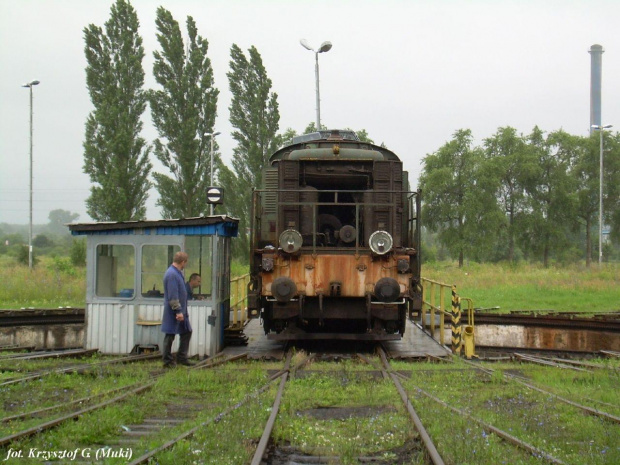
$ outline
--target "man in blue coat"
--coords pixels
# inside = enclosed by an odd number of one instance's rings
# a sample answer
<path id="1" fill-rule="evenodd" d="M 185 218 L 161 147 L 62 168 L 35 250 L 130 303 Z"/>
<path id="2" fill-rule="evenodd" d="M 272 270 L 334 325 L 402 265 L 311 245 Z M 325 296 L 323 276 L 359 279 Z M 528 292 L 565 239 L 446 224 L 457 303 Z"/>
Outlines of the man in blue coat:
<path id="1" fill-rule="evenodd" d="M 165 334 L 163 348 L 163 361 L 165 369 L 174 367 L 177 363 L 186 366 L 193 365 L 189 361 L 187 356 L 192 333 L 192 329 L 189 320 L 187 305 L 187 293 L 184 280 L 183 271 L 188 261 L 188 254 L 184 252 L 177 252 L 173 258 L 173 262 L 166 272 L 163 279 L 164 295 L 164 313 L 162 319 L 162 330 Z M 181 337 L 176 359 L 176 363 L 172 355 L 172 345 L 177 334 Z"/>

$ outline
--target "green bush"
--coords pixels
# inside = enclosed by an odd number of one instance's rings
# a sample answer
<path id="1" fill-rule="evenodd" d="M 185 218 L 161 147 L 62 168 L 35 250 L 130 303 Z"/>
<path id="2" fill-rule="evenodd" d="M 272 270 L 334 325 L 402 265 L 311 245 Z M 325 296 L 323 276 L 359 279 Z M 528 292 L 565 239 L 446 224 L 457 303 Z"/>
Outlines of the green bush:
<path id="1" fill-rule="evenodd" d="M 72 260 L 68 257 L 52 257 L 51 262 L 47 264 L 47 268 L 52 272 L 61 273 L 65 274 L 69 276 L 76 276 L 77 272 L 72 264 Z"/>
<path id="2" fill-rule="evenodd" d="M 25 245 L 21 245 L 17 250 L 17 256 L 16 258 L 18 263 L 24 265 L 29 266 L 29 246 Z M 33 250 L 32 258 L 33 266 L 34 267 L 40 262 Z"/>
<path id="3" fill-rule="evenodd" d="M 86 239 L 73 239 L 70 251 L 70 255 L 71 263 L 75 266 L 83 267 L 86 266 Z"/>

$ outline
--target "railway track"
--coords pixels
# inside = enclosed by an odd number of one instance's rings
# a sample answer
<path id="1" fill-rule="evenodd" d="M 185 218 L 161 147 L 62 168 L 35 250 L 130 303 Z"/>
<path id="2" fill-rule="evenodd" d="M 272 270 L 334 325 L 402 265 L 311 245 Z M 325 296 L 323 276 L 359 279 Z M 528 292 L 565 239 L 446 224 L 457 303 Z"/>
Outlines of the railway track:
<path id="1" fill-rule="evenodd" d="M 405 409 L 395 413 L 411 421 L 416 446 L 406 453 L 426 457 L 415 463 L 458 463 L 448 454 L 444 443 L 427 431 L 436 431 L 437 421 L 448 422 L 451 415 L 469 422 L 485 434 L 490 435 L 531 460 L 557 464 L 574 462 L 557 455 L 553 449 L 520 434 L 510 431 L 501 420 L 466 403 L 453 401 L 424 383 L 432 369 L 402 369 L 407 363 L 390 361 L 383 349 L 377 348 L 377 353 L 340 353 L 303 355 L 290 350 L 286 353 L 284 362 L 248 362 L 238 366 L 231 363 L 245 358 L 247 354 L 214 357 L 187 369 L 154 372 L 148 381 L 106 391 L 99 395 L 0 419 L 0 425 L 41 418 L 37 424 L 0 439 L 0 447 L 7 448 L 17 442 L 24 442 L 72 420 L 78 422 L 99 410 L 125 403 L 131 398 L 146 399 L 160 378 L 182 376 L 205 369 L 215 372 L 213 382 L 217 382 L 219 369 L 243 373 L 256 369 L 267 370 L 265 382 L 248 389 L 244 396 L 227 402 L 217 401 L 210 402 L 211 394 L 198 390 L 195 396 L 171 400 L 166 413 L 156 412 L 132 423 L 124 423 L 121 434 L 97 444 L 87 444 L 82 447 L 94 450 L 121 451 L 132 450 L 132 455 L 125 463 L 171 463 L 175 453 L 188 450 L 207 453 L 211 464 L 211 454 L 217 454 L 219 444 L 205 446 L 204 436 L 221 436 L 224 421 L 232 421 L 230 428 L 247 429 L 247 420 L 240 421 L 236 415 L 256 404 L 261 404 L 260 412 L 270 411 L 261 420 L 264 429 L 238 441 L 238 447 L 252 450 L 251 461 L 243 462 L 258 465 L 320 463 L 372 463 L 390 465 L 396 462 L 391 448 L 376 453 L 353 449 L 344 461 L 341 451 L 309 450 L 295 442 L 285 443 L 282 439 L 282 425 L 301 414 L 291 409 L 288 389 L 297 392 L 306 385 L 294 384 L 306 378 L 317 379 L 316 386 L 322 386 L 322 379 L 333 377 L 344 386 L 357 376 L 363 374 L 371 389 L 380 384 L 371 380 L 383 378 L 393 385 L 391 405 L 396 406 L 399 396 Z M 440 358 L 430 360 L 447 365 L 436 368 L 454 373 L 455 379 L 462 379 L 465 373 L 480 372 L 482 378 L 496 381 L 505 378 L 507 383 L 540 394 L 542 398 L 565 404 L 576 412 L 597 418 L 613 430 L 620 423 L 620 419 L 605 409 L 619 406 L 598 402 L 598 408 L 582 405 L 514 374 L 503 372 L 470 362 L 462 363 Z M 605 369 L 614 370 L 601 364 L 528 355 L 521 360 L 536 369 L 554 370 L 586 377 Z M 374 418 L 382 415 L 382 407 L 374 403 L 358 408 Z M 361 360 L 371 368 L 367 370 L 351 366 L 356 359 Z M 341 422 L 357 422 L 349 417 L 342 417 Z M 308 367 L 314 361 L 328 366 Z M 233 378 L 227 381 L 231 389 L 236 385 Z M 435 413 L 429 414 L 428 405 L 434 405 Z M 204 456 L 196 456 L 197 463 L 203 463 Z M 52 418 L 49 414 L 65 409 Z"/>
<path id="2" fill-rule="evenodd" d="M 31 373 L 21 377 L 16 377 L 4 380 L 0 384 L 0 388 L 7 386 L 36 380 L 54 374 L 65 374 L 76 373 L 80 374 L 89 373 L 93 371 L 107 366 L 145 361 L 162 358 L 158 352 L 152 354 L 134 355 L 91 363 L 82 363 Z M 45 354 L 41 354 L 40 358 L 63 358 L 69 356 L 65 354 L 52 354 L 50 357 Z M 97 350 L 82 351 L 74 352 L 80 355 L 86 355 L 86 352 L 91 355 L 97 352 Z M 40 357 L 37 355 L 18 358 L 18 361 L 32 359 Z M 15 371 L 15 369 L 10 367 L 0 367 L 0 372 L 7 371 Z M 12 358 L 9 360 L 13 361 L 16 359 Z"/>
<path id="3" fill-rule="evenodd" d="M 272 442 L 272 433 L 279 411 L 288 377 L 287 373 L 281 379 L 278 391 L 275 397 L 270 416 L 266 423 L 262 434 L 251 461 L 251 465 L 258 465 L 284 463 L 282 457 L 278 457 L 278 449 L 268 451 L 268 447 Z M 384 352 L 381 352 L 385 365 L 377 371 L 386 379 L 391 379 L 399 394 L 424 447 L 430 462 L 436 465 L 443 465 L 444 462 L 405 393 L 399 380 L 394 374 L 389 372 L 389 364 Z M 323 464 L 340 463 L 340 456 L 316 456 L 301 454 L 293 448 L 288 447 L 287 463 L 304 463 Z M 360 456 L 354 458 L 360 463 L 370 462 L 377 463 L 386 463 L 380 455 Z M 346 358 L 349 354 L 331 354 L 330 358 L 337 361 Z M 298 366 L 292 372 L 297 375 L 297 370 L 307 363 L 306 359 Z M 356 354 L 360 359 L 369 362 L 368 358 L 361 354 Z"/>
<path id="4" fill-rule="evenodd" d="M 70 308 L 43 309 L 25 308 L 14 310 L 0 310 L 0 327 L 29 326 L 51 325 L 84 324 L 85 320 L 85 308 Z"/>
<path id="5" fill-rule="evenodd" d="M 500 374 L 505 378 L 532 390 L 553 398 L 558 401 L 569 405 L 586 413 L 620 425 L 620 417 L 613 415 L 601 410 L 584 405 L 561 396 L 548 389 L 545 389 L 528 382 L 516 375 L 504 372 Z M 525 361 L 542 364 L 542 365 L 551 366 L 564 369 L 565 365 L 559 364 L 553 364 L 549 365 L 545 359 L 536 359 L 532 357 L 526 357 Z M 497 371 L 489 368 L 484 368 L 474 363 L 465 360 L 463 362 L 488 375 L 493 375 Z M 588 370 L 579 370 L 583 372 Z M 577 367 L 570 367 L 574 369 Z"/>
<path id="6" fill-rule="evenodd" d="M 10 423 L 15 427 L 17 421 L 43 416 L 51 412 L 76 406 L 77 408 L 65 413 L 14 433 L 0 438 L 0 447 L 5 447 L 17 441 L 23 440 L 36 435 L 42 434 L 70 420 L 76 420 L 87 414 L 122 402 L 133 396 L 142 394 L 150 390 L 155 386 L 158 379 L 168 373 L 164 370 L 159 370 L 153 374 L 149 381 L 110 390 L 91 396 L 80 398 L 68 403 L 64 403 L 0 419 L 0 424 Z M 188 419 L 181 415 L 174 418 L 147 418 L 144 423 L 147 427 L 143 434 L 150 434 L 154 428 L 162 427 L 167 424 L 181 422 Z M 187 369 L 190 370 L 197 370 L 214 367 L 233 360 L 237 360 L 245 356 L 239 355 L 225 359 L 204 361 Z M 130 427 L 125 427 L 126 436 L 137 436 L 133 433 L 138 431 L 137 424 Z M 119 442 L 113 444 L 120 447 L 128 443 L 121 438 Z M 133 357 L 134 361 L 144 360 L 145 356 Z M 151 358 L 160 358 L 160 354 L 153 354 L 146 357 Z M 101 402 L 94 402 L 103 397 L 110 397 L 106 400 Z M 122 362 L 127 363 L 127 357 Z M 186 407 L 186 399 L 183 403 Z"/>

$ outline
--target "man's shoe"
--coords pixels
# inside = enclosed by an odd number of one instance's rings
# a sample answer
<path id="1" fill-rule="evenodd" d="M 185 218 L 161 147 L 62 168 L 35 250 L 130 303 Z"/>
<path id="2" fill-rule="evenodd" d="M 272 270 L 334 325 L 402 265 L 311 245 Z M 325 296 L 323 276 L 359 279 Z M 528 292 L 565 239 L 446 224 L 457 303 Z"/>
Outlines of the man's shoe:
<path id="1" fill-rule="evenodd" d="M 164 363 L 163 366 L 164 369 L 171 369 L 176 368 L 176 363 Z"/>
<path id="2" fill-rule="evenodd" d="M 184 360 L 186 361 L 182 361 L 176 362 L 180 365 L 187 366 L 193 366 L 197 363 L 193 362 L 188 361 L 190 360 Z"/>

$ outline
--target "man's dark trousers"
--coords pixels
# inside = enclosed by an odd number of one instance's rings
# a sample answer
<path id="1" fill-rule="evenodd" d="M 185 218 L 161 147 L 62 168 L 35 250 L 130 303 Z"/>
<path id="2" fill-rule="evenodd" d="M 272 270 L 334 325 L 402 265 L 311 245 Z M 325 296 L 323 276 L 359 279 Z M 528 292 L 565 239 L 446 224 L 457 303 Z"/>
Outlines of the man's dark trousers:
<path id="1" fill-rule="evenodd" d="M 177 353 L 176 362 L 182 364 L 187 362 L 188 358 L 187 356 L 192 333 L 191 331 L 179 335 L 180 339 L 179 349 Z M 172 355 L 172 347 L 176 334 L 166 334 L 164 338 L 163 357 L 163 361 L 165 365 L 174 365 L 175 361 Z"/>

